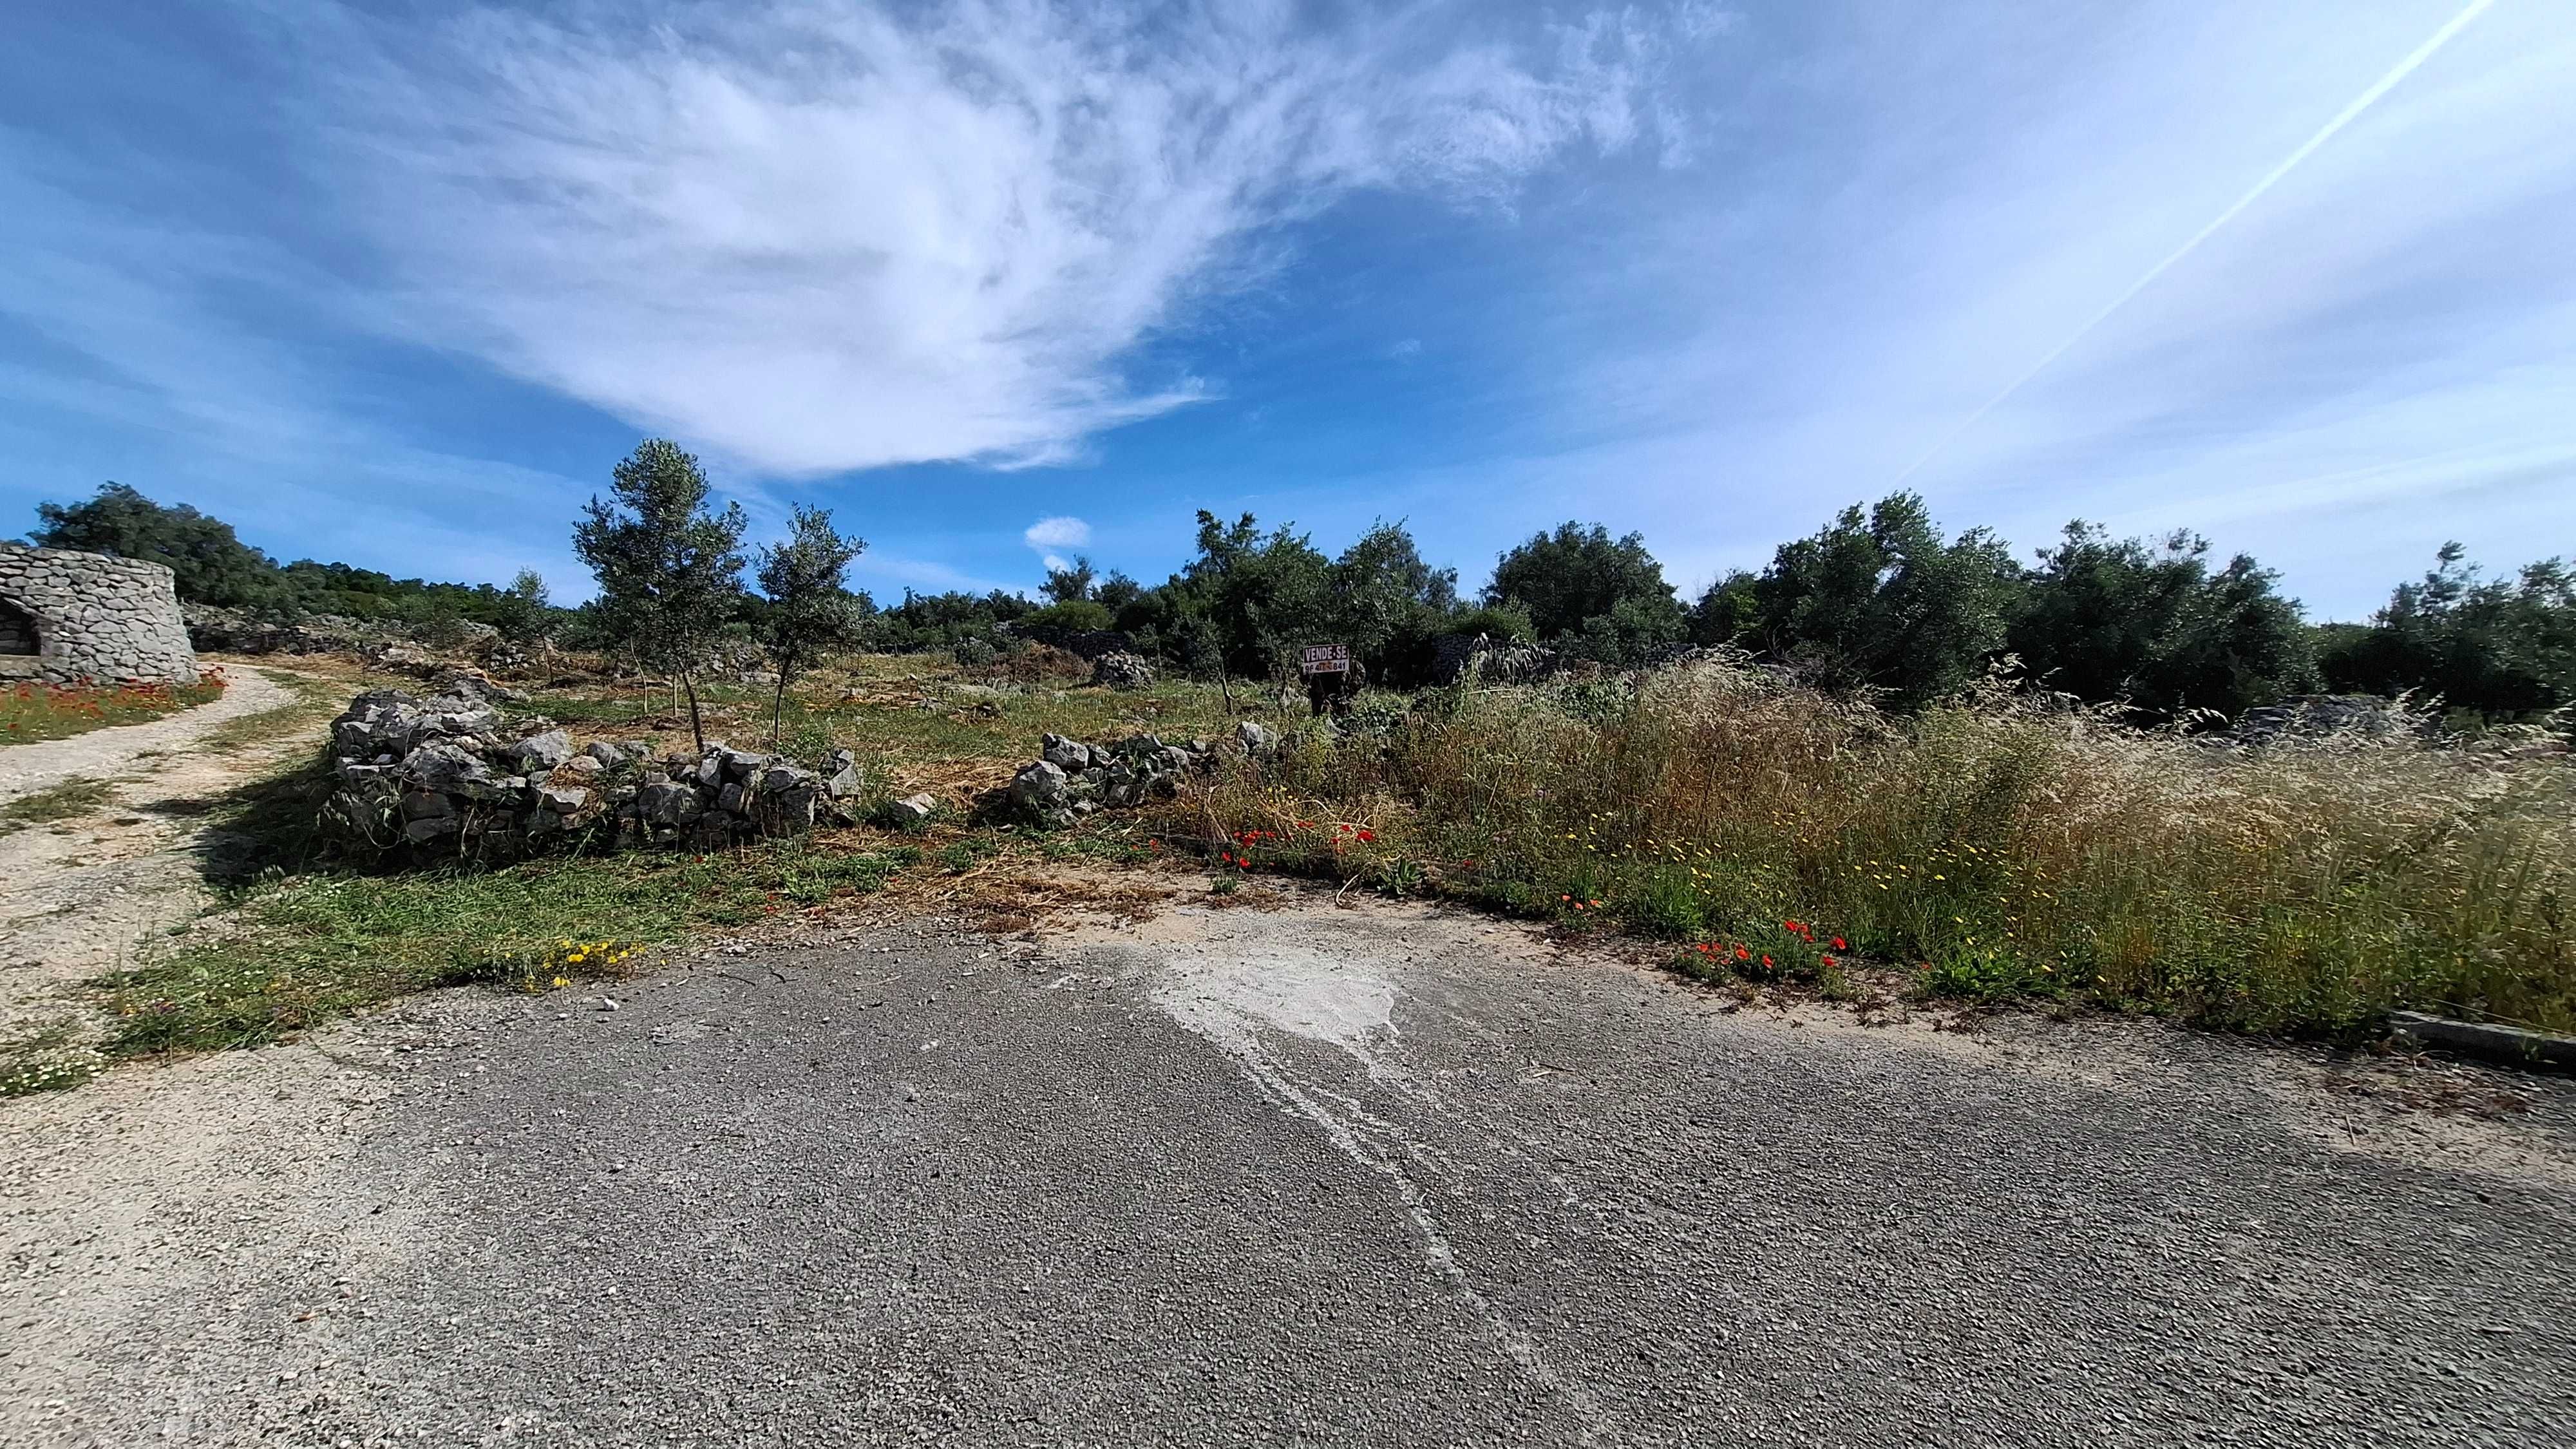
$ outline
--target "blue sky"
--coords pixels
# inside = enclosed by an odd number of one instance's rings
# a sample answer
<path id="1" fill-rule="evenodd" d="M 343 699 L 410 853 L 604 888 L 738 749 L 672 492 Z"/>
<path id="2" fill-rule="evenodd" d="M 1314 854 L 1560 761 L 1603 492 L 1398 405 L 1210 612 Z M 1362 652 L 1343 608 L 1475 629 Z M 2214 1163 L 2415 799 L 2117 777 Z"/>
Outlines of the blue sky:
<path id="1" fill-rule="evenodd" d="M 1186 556 L 1195 508 L 1294 521 L 1332 549 L 1384 516 L 1478 583 L 1499 548 L 1568 516 L 1639 531 L 1687 589 L 1902 482 L 1952 527 L 1989 523 L 2027 550 L 2077 514 L 2135 533 L 2189 526 L 2271 563 L 2318 617 L 2361 617 L 2449 537 L 2498 567 L 2576 549 L 2576 33 L 2563 0 L 2123 5 L 1801 3 L 1108 6 L 644 0 L 644 4 L 51 5 L 15 16 L 0 75 L 0 534 L 110 478 L 222 515 L 267 549 L 438 577 L 502 580 L 530 565 L 578 597 L 568 523 L 639 435 L 679 438 L 770 533 L 794 501 L 822 501 L 873 544 L 856 575 L 872 591 L 1034 585 L 1050 552 L 1158 579 Z"/>

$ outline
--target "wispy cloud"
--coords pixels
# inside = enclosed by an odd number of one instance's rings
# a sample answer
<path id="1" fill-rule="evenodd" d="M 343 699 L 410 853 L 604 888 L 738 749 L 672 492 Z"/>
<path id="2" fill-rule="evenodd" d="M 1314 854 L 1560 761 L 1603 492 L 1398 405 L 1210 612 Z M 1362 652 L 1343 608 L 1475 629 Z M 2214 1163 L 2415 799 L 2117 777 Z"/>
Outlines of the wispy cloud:
<path id="1" fill-rule="evenodd" d="M 1676 51 L 1711 32 L 1699 6 L 1654 21 L 1629 8 L 1558 24 L 1479 33 L 1466 6 L 1436 5 L 1320 28 L 1298 7 L 1258 0 L 1133 15 L 1024 0 L 956 0 L 923 8 L 782 0 L 750 6 L 485 10 L 434 28 L 373 31 L 363 57 L 335 56 L 337 179 L 372 196 L 372 231 L 407 295 L 390 324 L 779 475 L 803 475 L 919 460 L 973 459 L 1004 466 L 1064 460 L 1092 433 L 1206 396 L 1206 380 L 1135 357 L 1205 292 L 1240 284 L 1265 253 L 1244 239 L 1364 187 L 1396 187 L 1489 201 L 1565 154 L 1681 145 L 1681 104 L 1658 89 Z"/>

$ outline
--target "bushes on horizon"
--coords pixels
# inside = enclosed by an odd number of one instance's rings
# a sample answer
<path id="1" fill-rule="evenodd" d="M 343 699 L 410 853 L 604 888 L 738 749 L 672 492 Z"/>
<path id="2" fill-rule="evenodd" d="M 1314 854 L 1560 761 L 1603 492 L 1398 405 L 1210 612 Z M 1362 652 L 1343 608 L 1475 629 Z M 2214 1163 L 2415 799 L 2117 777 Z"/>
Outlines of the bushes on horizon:
<path id="1" fill-rule="evenodd" d="M 1510 608 L 1529 619 L 1533 639 L 1575 656 L 1614 666 L 1640 665 L 1686 640 L 1689 620 L 1657 563 L 1636 532 L 1614 539 L 1603 526 L 1568 522 L 1536 535 L 1500 556 L 1482 598 L 1489 607 Z"/>
<path id="2" fill-rule="evenodd" d="M 2525 566 L 2512 579 L 2484 578 L 2455 541 L 2438 550 L 2436 567 L 2415 582 L 2400 585 L 2367 627 L 2337 629 L 2328 638 L 2319 662 L 2329 685 L 2337 689 L 2384 693 L 2415 690 L 2439 697 L 2454 708 L 2503 719 L 2525 718 L 2576 706 L 2576 573 L 2557 557 Z"/>
<path id="3" fill-rule="evenodd" d="M 1953 696 L 2009 661 L 2026 678 L 2092 703 L 2119 702 L 2151 720 L 2240 711 L 2312 688 L 2439 695 L 2458 713 L 2495 722 L 2528 719 L 2576 706 L 2576 573 L 2555 558 L 2486 579 L 2450 544 L 2424 579 L 2400 586 L 2368 624 L 2307 625 L 2273 573 L 2242 554 L 2215 568 L 2196 534 L 2121 540 L 2078 520 L 2025 568 L 1984 528 L 1945 537 L 1918 497 L 1900 492 L 1778 548 L 1763 571 L 1728 574 L 1685 610 L 1640 536 L 1568 521 L 1503 553 L 1473 608 L 1460 598 L 1456 570 L 1430 566 L 1402 522 L 1379 522 L 1333 557 L 1298 530 L 1200 512 L 1194 557 L 1155 587 L 1082 558 L 1048 571 L 1041 603 L 1013 590 L 912 594 L 884 612 L 854 590 L 858 648 L 1003 656 L 1022 644 L 1115 628 L 1166 666 L 1199 677 L 1291 677 L 1302 645 L 1347 643 L 1374 680 L 1407 687 L 1424 681 L 1444 633 L 1533 641 L 1614 669 L 1654 662 L 1686 643 L 1739 646 L 1821 685 L 1916 710 Z M 533 572 L 504 587 L 434 583 L 308 559 L 280 566 L 211 516 L 111 483 L 84 502 L 40 505 L 35 543 L 156 559 L 173 567 L 181 597 L 287 619 L 318 612 L 400 623 L 428 642 L 463 638 L 465 624 L 489 625 L 519 643 L 552 636 L 573 647 L 614 652 L 627 638 L 597 601 L 572 611 L 553 607 Z M 721 636 L 746 640 L 758 629 L 758 603 L 737 590 L 713 625 Z"/>
<path id="4" fill-rule="evenodd" d="M 2192 708 L 2232 714 L 2314 687 L 2312 638 L 2295 603 L 2276 594 L 2277 576 L 2241 554 L 2213 574 L 2207 566 L 2208 543 L 2196 535 L 2177 531 L 2153 549 L 2139 539 L 2112 540 L 2102 528 L 2079 521 L 2068 524 L 2058 546 L 2039 551 L 2040 566 L 2028 574 L 2005 639 L 2029 679 L 2090 701 L 2123 701 L 2163 718 Z"/>
<path id="5" fill-rule="evenodd" d="M 1899 492 L 1864 511 L 1854 504 L 1816 534 L 1781 546 L 1759 576 L 1734 576 L 1711 589 L 1701 602 L 1702 638 L 1745 646 L 1827 689 L 1883 691 L 1899 707 L 1918 708 L 1955 694 L 1981 678 L 2000 652 L 2023 578 L 2003 542 L 1982 527 L 1946 539 L 1918 495 Z"/>

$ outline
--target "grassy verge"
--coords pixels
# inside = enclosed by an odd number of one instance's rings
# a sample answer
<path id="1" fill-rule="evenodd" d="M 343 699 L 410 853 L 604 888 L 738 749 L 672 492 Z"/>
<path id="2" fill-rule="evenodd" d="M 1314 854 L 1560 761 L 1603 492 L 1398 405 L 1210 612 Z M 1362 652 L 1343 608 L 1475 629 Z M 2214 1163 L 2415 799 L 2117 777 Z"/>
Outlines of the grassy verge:
<path id="1" fill-rule="evenodd" d="M 106 1050 L 117 1056 L 260 1045 L 372 1004 L 428 987 L 485 980 L 539 992 L 622 971 L 634 955 L 708 927 L 748 924 L 773 914 L 879 888 L 889 875 L 919 860 L 911 848 L 846 853 L 815 843 L 781 843 L 705 857 L 656 853 L 548 860 L 488 871 L 437 871 L 395 876 L 320 874 L 277 879 L 251 888 L 240 900 L 239 929 L 230 939 L 182 948 L 167 958 L 100 982 L 119 1023 Z"/>
<path id="2" fill-rule="evenodd" d="M 2357 1034 L 2407 1005 L 2569 1030 L 2576 1014 L 2576 771 L 2564 755 L 2347 742 L 2256 752 L 2221 749 L 1999 695 L 1903 719 L 1818 696 L 1754 671 L 1709 667 L 1659 674 L 1641 684 L 1422 697 L 1342 736 L 1311 732 L 1269 768 L 1240 771 L 1166 813 L 1165 828 L 1242 863 L 1351 878 L 1393 893 L 1444 893 L 1530 916 L 1599 921 L 1675 941 L 1677 964 L 1694 973 L 1835 985 L 1856 961 L 1903 970 L 1920 993 L 1989 1001 L 2055 1001 L 2267 1033 Z"/>
<path id="3" fill-rule="evenodd" d="M 145 722 L 221 698 L 223 684 L 211 675 L 203 684 L 183 686 L 148 684 L 115 687 L 59 686 L 27 681 L 0 688 L 0 746 L 60 739 L 106 727 Z"/>
<path id="4" fill-rule="evenodd" d="M 946 662 L 919 656 L 865 656 L 802 680 L 786 706 L 780 748 L 809 758 L 836 746 L 852 748 L 895 795 L 924 789 L 951 796 L 999 784 L 1016 765 L 1035 757 L 1039 734 L 1050 731 L 1090 741 L 1151 732 L 1175 738 L 1230 735 L 1235 726 L 1223 694 L 1212 685 L 1166 680 L 1145 691 L 1119 692 L 1083 687 L 1074 675 L 993 682 L 967 676 Z M 667 691 L 657 686 L 582 685 L 542 690 L 516 709 L 552 717 L 580 736 L 652 739 L 669 746 L 688 743 L 688 718 L 672 712 Z M 708 734 L 745 747 L 767 748 L 771 730 L 769 693 L 755 686 L 712 684 L 701 687 Z"/>

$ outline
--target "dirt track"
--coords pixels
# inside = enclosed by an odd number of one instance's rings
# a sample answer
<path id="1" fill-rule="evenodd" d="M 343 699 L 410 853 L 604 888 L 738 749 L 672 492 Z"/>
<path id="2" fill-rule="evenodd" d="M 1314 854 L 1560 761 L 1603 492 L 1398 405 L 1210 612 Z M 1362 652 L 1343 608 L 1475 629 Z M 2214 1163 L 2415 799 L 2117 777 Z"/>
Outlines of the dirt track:
<path id="1" fill-rule="evenodd" d="M 79 820 L 0 833 L 0 1040 L 54 1027 L 85 1035 L 96 1026 L 90 1011 L 65 996 L 81 983 L 131 963 L 155 938 L 199 913 L 209 898 L 201 881 L 202 813 L 210 802 L 273 768 L 281 753 L 308 747 L 308 735 L 292 732 L 228 753 L 198 748 L 209 733 L 226 722 L 290 705 L 293 695 L 255 668 L 228 665 L 229 684 L 219 700 L 156 721 L 0 749 L 0 802 L 80 778 L 115 782 L 111 803 Z"/>

